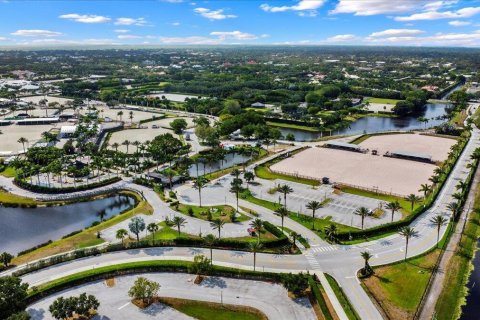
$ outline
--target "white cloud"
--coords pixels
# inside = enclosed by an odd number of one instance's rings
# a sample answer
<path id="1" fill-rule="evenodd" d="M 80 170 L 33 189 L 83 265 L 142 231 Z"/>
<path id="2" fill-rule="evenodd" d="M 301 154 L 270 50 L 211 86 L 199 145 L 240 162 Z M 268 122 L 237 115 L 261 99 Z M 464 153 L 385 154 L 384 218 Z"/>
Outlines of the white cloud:
<path id="1" fill-rule="evenodd" d="M 128 40 L 135 39 L 139 39 L 143 38 L 142 36 L 134 35 L 124 34 L 122 34 L 117 36 L 118 39 L 124 39 Z"/>
<path id="2" fill-rule="evenodd" d="M 222 40 L 232 39 L 237 40 L 253 40 L 258 38 L 257 36 L 252 34 L 246 33 L 239 31 L 224 32 L 220 32 L 216 31 L 217 32 L 211 32 L 210 35 L 215 36 Z"/>
<path id="3" fill-rule="evenodd" d="M 179 22 L 172 22 L 171 25 L 174 26 L 180 26 L 181 23 Z"/>
<path id="4" fill-rule="evenodd" d="M 214 45 L 221 44 L 222 40 L 221 40 L 217 38 L 211 38 L 199 36 L 191 36 L 189 37 L 160 37 L 160 42 L 164 44 L 180 44 L 201 45 Z"/>
<path id="5" fill-rule="evenodd" d="M 426 0 L 401 0 L 397 1 L 375 0 L 339 0 L 339 1 L 334 9 L 330 11 L 331 14 L 350 13 L 359 16 L 367 16 L 381 14 L 396 14 L 410 12 L 429 2 Z"/>
<path id="6" fill-rule="evenodd" d="M 471 22 L 465 21 L 453 20 L 455 21 L 450 21 L 448 24 L 452 26 L 459 27 L 464 26 L 471 25 Z"/>
<path id="7" fill-rule="evenodd" d="M 5 41 L 8 39 L 4 37 L 0 37 L 0 41 Z"/>
<path id="8" fill-rule="evenodd" d="M 134 18 L 122 17 L 121 18 L 117 18 L 114 24 L 117 25 L 129 25 L 142 26 L 146 25 L 147 21 L 142 17 L 138 18 Z"/>
<path id="9" fill-rule="evenodd" d="M 126 29 L 115 29 L 114 32 L 119 33 L 127 33 L 131 31 L 127 29 Z"/>
<path id="10" fill-rule="evenodd" d="M 370 34 L 370 37 L 378 38 L 379 37 L 406 37 L 418 35 L 424 33 L 424 31 L 416 29 L 388 29 L 383 31 L 377 32 Z"/>
<path id="11" fill-rule="evenodd" d="M 272 6 L 268 4 L 263 4 L 259 6 L 263 11 L 270 12 L 277 12 L 296 11 L 301 16 L 316 16 L 317 12 L 315 11 L 322 6 L 327 0 L 300 0 L 297 4 L 290 6 Z"/>
<path id="12" fill-rule="evenodd" d="M 60 15 L 59 18 L 78 22 L 82 23 L 86 23 L 90 24 L 95 23 L 102 23 L 109 22 L 111 19 L 107 17 L 98 15 L 83 15 L 72 13 L 73 14 L 68 14 Z"/>
<path id="13" fill-rule="evenodd" d="M 262 34 L 261 33 L 260 38 L 269 38 L 270 36 L 270 34 Z"/>
<path id="14" fill-rule="evenodd" d="M 25 30 L 27 29 L 21 29 L 11 33 L 11 35 L 20 36 L 24 36 L 49 37 L 53 37 L 60 36 L 63 34 L 60 32 L 58 32 L 46 30 L 36 29 L 31 29 Z"/>
<path id="15" fill-rule="evenodd" d="M 468 7 L 453 11 L 446 11 L 440 12 L 435 10 L 418 13 L 407 16 L 395 17 L 395 21 L 409 21 L 426 20 L 449 19 L 454 19 L 469 18 L 475 15 L 480 13 L 480 7 Z"/>
<path id="16" fill-rule="evenodd" d="M 389 43 L 393 45 L 406 45 L 429 46 L 461 46 L 476 47 L 480 46 L 480 29 L 471 33 L 437 33 L 433 35 L 425 36 L 400 36 L 378 37 L 368 37 L 363 39 L 364 43 L 379 44 L 384 44 Z"/>
<path id="17" fill-rule="evenodd" d="M 62 45 L 117 45 L 120 44 L 111 39 L 94 39 L 72 40 L 49 39 L 48 39 L 36 39 L 26 42 L 19 43 L 17 44 L 28 46 L 45 46 L 51 45 L 55 46 Z"/>
<path id="18" fill-rule="evenodd" d="M 355 39 L 356 38 L 355 35 L 351 34 L 339 34 L 341 35 L 337 35 L 327 38 L 326 42 L 327 41 L 330 42 L 337 42 L 350 41 Z"/>
<path id="19" fill-rule="evenodd" d="M 230 14 L 226 14 L 224 13 L 224 9 L 213 10 L 206 8 L 196 8 L 195 7 L 194 12 L 208 19 L 213 20 L 222 20 L 230 18 L 235 18 L 238 16 Z"/>

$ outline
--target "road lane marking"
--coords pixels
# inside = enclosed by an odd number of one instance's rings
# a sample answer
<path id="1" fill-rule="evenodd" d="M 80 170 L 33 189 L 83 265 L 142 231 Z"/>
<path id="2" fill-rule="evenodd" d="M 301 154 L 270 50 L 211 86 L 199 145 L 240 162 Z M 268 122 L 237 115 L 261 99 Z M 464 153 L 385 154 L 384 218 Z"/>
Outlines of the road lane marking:
<path id="1" fill-rule="evenodd" d="M 118 310 L 120 310 L 124 308 L 130 304 L 130 302 L 127 302 L 127 303 L 118 308 Z"/>

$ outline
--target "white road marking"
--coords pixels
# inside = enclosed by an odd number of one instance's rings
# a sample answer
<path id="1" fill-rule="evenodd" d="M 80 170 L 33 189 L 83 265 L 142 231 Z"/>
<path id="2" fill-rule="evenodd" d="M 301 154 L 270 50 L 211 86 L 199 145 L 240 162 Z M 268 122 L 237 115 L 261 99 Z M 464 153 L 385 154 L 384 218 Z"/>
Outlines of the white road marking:
<path id="1" fill-rule="evenodd" d="M 130 304 L 130 302 L 127 302 L 127 303 L 118 308 L 118 310 L 120 310 L 124 308 Z"/>

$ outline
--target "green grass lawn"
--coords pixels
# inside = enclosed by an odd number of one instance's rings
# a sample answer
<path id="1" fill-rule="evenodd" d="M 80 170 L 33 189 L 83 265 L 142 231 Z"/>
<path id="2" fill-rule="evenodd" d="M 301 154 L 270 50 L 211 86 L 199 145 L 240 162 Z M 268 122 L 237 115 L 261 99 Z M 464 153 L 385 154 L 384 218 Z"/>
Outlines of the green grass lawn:
<path id="1" fill-rule="evenodd" d="M 38 202 L 34 199 L 15 195 L 11 193 L 4 191 L 0 188 L 0 203 L 18 204 L 20 205 L 24 204 L 25 205 L 36 205 Z"/>
<path id="2" fill-rule="evenodd" d="M 297 242 L 300 242 L 306 249 L 310 248 L 310 244 L 309 244 L 307 239 L 303 238 L 304 237 L 300 235 L 297 239 Z M 292 232 L 292 230 L 286 227 L 284 227 L 284 231 L 286 232 L 290 235 Z"/>
<path id="3" fill-rule="evenodd" d="M 95 246 L 101 244 L 105 242 L 105 240 L 97 238 L 98 239 L 93 239 L 89 240 L 79 243 L 78 243 L 76 247 L 79 249 Z"/>
<path id="4" fill-rule="evenodd" d="M 0 174 L 6 177 L 12 178 L 15 177 L 16 173 L 16 169 L 12 167 L 6 167 Z"/>
<path id="5" fill-rule="evenodd" d="M 319 186 L 320 182 L 316 180 L 314 180 L 303 178 L 298 178 L 293 176 L 275 173 L 271 171 L 270 170 L 265 164 L 261 165 L 260 165 L 255 168 L 255 173 L 259 178 L 269 180 L 281 179 L 283 180 L 301 183 L 313 186 Z M 272 162 L 270 165 L 273 164 Z"/>
<path id="6" fill-rule="evenodd" d="M 189 215 L 189 208 L 193 213 L 193 217 L 203 220 L 208 220 L 208 215 L 207 213 L 210 209 L 212 220 L 220 219 L 228 223 L 232 222 L 230 216 L 231 213 L 236 211 L 233 207 L 227 205 L 209 206 L 205 206 L 201 207 L 192 205 L 179 204 L 178 211 L 186 215 Z M 241 222 L 246 221 L 251 219 L 251 218 L 241 213 L 236 213 L 236 222 Z M 175 205 L 173 208 L 177 208 Z"/>
<path id="7" fill-rule="evenodd" d="M 358 315 L 348 299 L 345 294 L 343 290 L 338 284 L 334 278 L 327 274 L 325 274 L 325 276 L 335 294 L 343 308 L 349 320 L 361 320 L 361 319 Z"/>
<path id="8" fill-rule="evenodd" d="M 220 320 L 266 320 L 267 318 L 263 313 L 256 309 L 247 306 L 231 305 L 201 301 L 172 298 L 159 297 L 159 301 L 189 316 L 199 320 L 213 320 L 211 319 Z"/>
<path id="9" fill-rule="evenodd" d="M 368 278 L 363 280 L 363 283 L 381 304 L 383 309 L 391 319 L 411 319 L 417 308 L 430 278 L 434 266 L 441 250 L 435 250 L 427 254 L 417 257 L 407 261 L 374 268 L 375 274 Z"/>
<path id="10" fill-rule="evenodd" d="M 285 128 L 300 130 L 312 132 L 320 132 L 320 130 L 318 128 L 301 125 L 295 124 L 286 123 L 282 122 L 272 122 L 268 121 L 267 124 L 269 126 Z"/>
<path id="11" fill-rule="evenodd" d="M 399 100 L 395 99 L 379 98 L 375 98 L 371 97 L 373 98 L 368 98 L 365 102 L 373 103 L 384 104 L 390 104 L 395 105 Z"/>

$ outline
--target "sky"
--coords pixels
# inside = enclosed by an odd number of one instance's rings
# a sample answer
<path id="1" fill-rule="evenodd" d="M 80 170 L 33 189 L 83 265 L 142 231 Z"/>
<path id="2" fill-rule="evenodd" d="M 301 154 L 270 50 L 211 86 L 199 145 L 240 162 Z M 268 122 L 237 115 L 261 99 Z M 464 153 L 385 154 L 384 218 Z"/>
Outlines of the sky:
<path id="1" fill-rule="evenodd" d="M 193 0 L 136 0 L 124 1 L 106 0 L 102 1 L 62 0 L 48 1 L 0 0 L 0 46 L 14 46 L 111 45 L 257 45 L 265 44 L 284 45 L 368 45 L 480 47 L 480 0 L 286 0 L 265 1 L 249 0 L 199 1 Z"/>

